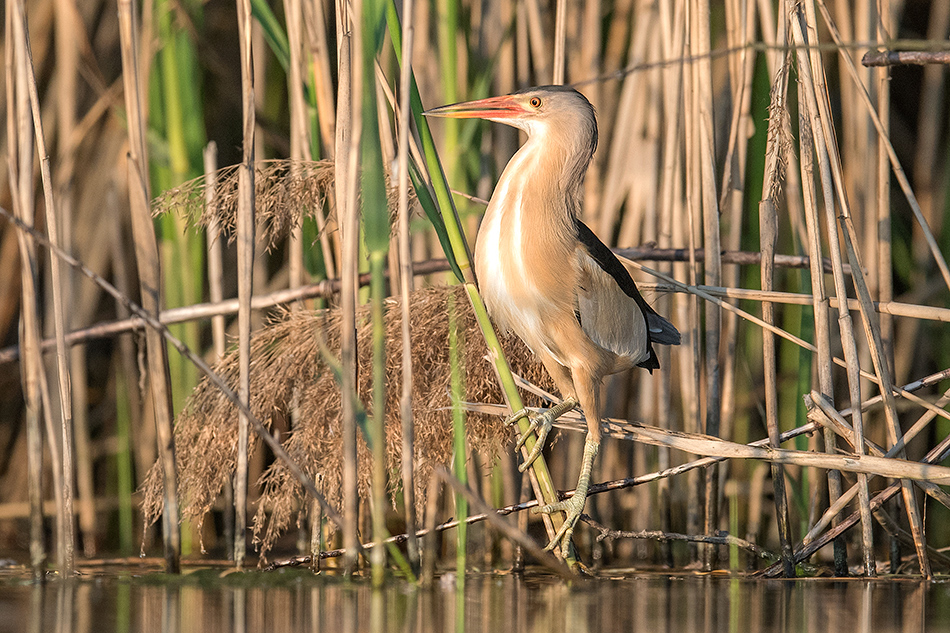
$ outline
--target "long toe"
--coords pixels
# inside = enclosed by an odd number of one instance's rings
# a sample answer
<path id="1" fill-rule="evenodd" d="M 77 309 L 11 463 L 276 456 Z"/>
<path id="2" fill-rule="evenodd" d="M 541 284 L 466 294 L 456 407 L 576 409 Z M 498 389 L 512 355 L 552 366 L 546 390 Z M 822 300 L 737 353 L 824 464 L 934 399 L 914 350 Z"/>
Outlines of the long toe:
<path id="1" fill-rule="evenodd" d="M 574 529 L 583 512 L 586 501 L 586 495 L 576 495 L 572 498 L 552 504 L 545 505 L 537 509 L 536 513 L 550 514 L 560 512 L 566 512 L 565 519 L 559 530 L 545 548 L 545 551 L 552 551 L 560 544 L 562 558 L 567 559 Z"/>
<path id="2" fill-rule="evenodd" d="M 519 468 L 524 473 L 541 454 L 546 440 L 557 418 L 577 405 L 576 397 L 571 396 L 551 408 L 538 412 L 534 412 L 525 408 L 515 413 L 506 420 L 506 424 L 511 424 L 525 417 L 530 418 L 530 425 L 521 435 L 515 449 L 519 451 L 533 432 L 537 436 L 537 441 L 523 463 Z"/>
<path id="3" fill-rule="evenodd" d="M 537 439 L 532 449 L 519 468 L 520 472 L 525 472 L 541 454 L 549 434 L 553 426 L 554 418 L 549 409 L 538 414 L 532 419 L 532 423 L 529 429 L 520 439 L 516 450 L 520 450 L 529 435 L 533 430 L 536 434 Z"/>

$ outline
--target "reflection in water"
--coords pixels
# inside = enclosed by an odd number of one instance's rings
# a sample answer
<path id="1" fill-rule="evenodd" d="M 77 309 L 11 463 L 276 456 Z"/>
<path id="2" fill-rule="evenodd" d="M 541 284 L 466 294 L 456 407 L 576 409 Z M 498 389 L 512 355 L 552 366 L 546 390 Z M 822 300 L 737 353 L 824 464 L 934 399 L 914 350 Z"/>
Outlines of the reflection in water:
<path id="1" fill-rule="evenodd" d="M 580 581 L 569 587 L 545 576 L 500 574 L 468 575 L 463 583 L 448 573 L 430 590 L 419 590 L 396 580 L 377 593 L 366 582 L 346 583 L 335 577 L 316 577 L 297 572 L 284 574 L 232 574 L 222 579 L 207 569 L 172 584 L 164 576 L 87 576 L 80 580 L 33 585 L 21 579 L 0 578 L 0 632 L 110 633 L 145 632 L 167 633 L 266 632 L 273 633 L 441 632 L 468 633 L 618 631 L 730 631 L 755 633 L 759 631 L 858 632 L 950 630 L 950 581 L 927 583 L 908 579 L 862 580 L 764 580 L 715 576 L 654 574 Z"/>

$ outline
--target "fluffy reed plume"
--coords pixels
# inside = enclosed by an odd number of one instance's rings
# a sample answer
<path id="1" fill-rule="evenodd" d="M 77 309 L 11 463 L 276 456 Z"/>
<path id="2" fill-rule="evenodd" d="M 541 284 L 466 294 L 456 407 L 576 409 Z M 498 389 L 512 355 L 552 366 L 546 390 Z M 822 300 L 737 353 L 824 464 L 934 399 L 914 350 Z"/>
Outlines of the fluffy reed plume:
<path id="1" fill-rule="evenodd" d="M 256 162 L 255 179 L 255 201 L 260 242 L 270 247 L 277 240 L 288 235 L 293 225 L 301 221 L 304 215 L 316 213 L 322 209 L 327 191 L 332 189 L 334 170 L 333 161 L 294 161 L 279 159 Z M 221 230 L 233 238 L 237 214 L 239 165 L 232 165 L 218 170 L 215 175 L 215 203 L 209 206 L 205 201 L 206 182 L 204 175 L 164 192 L 153 204 L 154 215 L 172 212 L 184 214 L 192 226 L 207 227 L 213 218 L 218 222 Z"/>
<path id="2" fill-rule="evenodd" d="M 339 314 L 338 310 L 285 312 L 255 334 L 252 340 L 251 409 L 269 427 L 288 417 L 295 388 L 299 391 L 299 422 L 283 443 L 289 454 L 311 475 L 322 474 L 328 501 L 339 505 L 342 475 L 341 401 L 339 386 L 331 368 L 324 361 L 324 354 L 339 355 Z M 420 510 L 424 503 L 426 486 L 434 466 L 448 464 L 452 453 L 452 426 L 449 395 L 448 301 L 454 301 L 462 341 L 466 400 L 481 402 L 503 401 L 485 345 L 464 292 L 456 288 L 438 287 L 416 290 L 411 297 L 416 500 Z M 206 379 L 196 389 L 174 429 L 183 517 L 200 518 L 208 512 L 236 465 L 237 411 Z M 293 524 L 305 492 L 282 463 L 274 462 L 258 482 L 263 491 L 254 521 L 255 538 L 265 554 L 281 533 Z M 389 383 L 386 426 L 388 472 L 399 472 L 401 439 L 398 383 L 401 377 L 400 305 L 394 298 L 387 303 L 387 374 Z M 469 448 L 479 451 L 497 451 L 509 436 L 498 418 L 471 412 L 466 425 Z M 546 389 L 554 387 L 541 366 L 516 336 L 502 340 L 514 371 Z M 358 313 L 360 366 L 359 397 L 367 408 L 371 400 L 371 325 L 366 307 Z M 162 507 L 162 480 L 156 464 L 143 485 L 143 508 L 148 524 L 160 518 Z M 368 496 L 371 472 L 371 453 L 360 435 L 360 496 Z M 232 385 L 239 374 L 237 354 L 233 351 L 214 368 Z M 251 452 L 259 447 L 259 440 L 252 438 Z M 390 488 L 398 486 L 398 478 L 390 479 Z"/>

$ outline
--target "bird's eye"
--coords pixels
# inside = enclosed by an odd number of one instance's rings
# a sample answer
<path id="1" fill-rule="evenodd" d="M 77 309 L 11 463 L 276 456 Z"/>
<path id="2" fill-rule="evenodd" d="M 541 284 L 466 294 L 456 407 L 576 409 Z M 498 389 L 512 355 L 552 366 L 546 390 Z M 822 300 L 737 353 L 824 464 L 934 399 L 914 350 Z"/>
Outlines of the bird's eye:
<path id="1" fill-rule="evenodd" d="M 540 97 L 532 97 L 529 102 L 532 107 L 536 109 L 540 108 L 542 104 L 542 101 Z"/>

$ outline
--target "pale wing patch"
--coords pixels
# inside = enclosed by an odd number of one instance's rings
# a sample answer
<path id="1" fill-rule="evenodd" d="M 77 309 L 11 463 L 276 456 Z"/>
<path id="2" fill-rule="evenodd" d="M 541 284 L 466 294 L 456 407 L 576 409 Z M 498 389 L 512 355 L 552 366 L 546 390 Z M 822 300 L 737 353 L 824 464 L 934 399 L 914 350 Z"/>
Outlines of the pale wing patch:
<path id="1" fill-rule="evenodd" d="M 593 258 L 579 249 L 578 256 L 581 272 L 581 283 L 577 293 L 577 306 L 582 328 L 595 344 L 620 356 L 628 358 L 633 365 L 649 358 L 647 343 L 647 324 L 642 312 L 636 301 L 624 293 L 613 278 L 602 269 Z"/>

